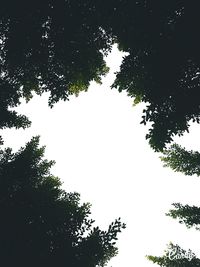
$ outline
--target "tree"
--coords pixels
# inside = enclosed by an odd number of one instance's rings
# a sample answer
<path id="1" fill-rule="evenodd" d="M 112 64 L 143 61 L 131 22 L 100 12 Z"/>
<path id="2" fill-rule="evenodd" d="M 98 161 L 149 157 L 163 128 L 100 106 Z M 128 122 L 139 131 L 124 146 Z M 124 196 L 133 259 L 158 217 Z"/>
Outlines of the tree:
<path id="1" fill-rule="evenodd" d="M 52 105 L 60 99 L 66 100 L 70 94 L 76 94 L 82 90 L 86 90 L 91 80 L 100 81 L 100 77 L 105 74 L 107 70 L 103 57 L 111 49 L 111 45 L 115 42 L 119 43 L 119 48 L 130 53 L 124 58 L 121 68 L 112 87 L 118 88 L 119 91 L 126 90 L 130 96 L 135 98 L 135 103 L 142 101 L 147 103 L 142 119 L 142 123 L 151 122 L 151 128 L 147 136 L 152 147 L 156 150 L 162 150 L 172 139 L 175 134 L 181 135 L 189 126 L 191 120 L 199 122 L 200 108 L 199 102 L 200 68 L 198 26 L 200 21 L 199 12 L 199 1 L 178 0 L 160 1 L 133 0 L 85 1 L 62 0 L 58 1 L 47 0 L 41 1 L 17 2 L 3 1 L 0 13 L 0 91 L 1 115 L 0 127 L 23 126 L 29 125 L 26 117 L 18 117 L 10 111 L 8 107 L 18 105 L 22 96 L 30 100 L 33 91 L 39 93 L 50 92 L 49 104 Z"/>
<path id="2" fill-rule="evenodd" d="M 177 245 L 173 245 L 171 242 L 168 247 L 167 251 L 165 251 L 164 255 L 160 257 L 154 256 L 147 256 L 148 259 L 154 263 L 156 263 L 161 266 L 166 267 L 178 266 L 187 267 L 195 267 L 200 266 L 200 259 L 196 257 L 196 255 L 190 250 L 186 251 L 181 248 Z M 175 209 L 171 209 L 167 215 L 175 219 L 179 219 L 179 223 L 184 223 L 187 227 L 188 228 L 194 227 L 197 229 L 195 230 L 200 230 L 200 208 L 195 206 L 183 205 L 179 203 L 175 203 L 172 205 L 176 208 Z"/>
<path id="3" fill-rule="evenodd" d="M 109 226 L 108 231 L 103 231 L 93 225 L 94 221 L 90 217 L 90 204 L 86 203 L 80 204 L 80 197 L 78 193 L 66 193 L 61 187 L 61 183 L 58 177 L 53 176 L 50 172 L 50 168 L 54 162 L 44 159 L 44 147 L 39 148 L 39 137 L 34 137 L 27 145 L 14 154 L 10 148 L 0 151 L 0 212 L 1 216 L 0 225 L 0 240 L 1 264 L 6 267 L 15 266 L 49 266 L 55 267 L 68 266 L 72 267 L 89 266 L 93 267 L 98 266 L 104 266 L 110 258 L 116 255 L 117 251 L 115 244 L 118 234 L 125 225 L 118 219 Z"/>
<path id="4" fill-rule="evenodd" d="M 1 128 L 6 127 L 26 127 L 29 123 L 26 118 L 10 111 L 8 107 L 14 107 L 20 104 L 20 98 L 23 97 L 28 101 L 32 96 L 32 91 L 41 94 L 44 92 L 50 92 L 49 104 L 51 106 L 60 99 L 66 100 L 70 94 L 76 94 L 82 90 L 86 90 L 91 80 L 100 82 L 101 78 L 108 70 L 103 59 L 103 54 L 110 51 L 112 42 L 100 27 L 95 17 L 94 6 L 90 1 L 55 1 L 49 0 L 37 1 L 25 1 L 15 2 L 5 1 L 1 4 L 0 19 L 0 95 L 1 117 L 0 124 Z"/>
<path id="5" fill-rule="evenodd" d="M 135 1 L 131 0 L 87 1 L 59 0 L 27 1 L 13 2 L 7 0 L 2 3 L 0 13 L 0 128 L 9 127 L 26 127 L 30 125 L 29 119 L 10 109 L 20 104 L 20 98 L 24 97 L 28 102 L 34 92 L 41 95 L 44 91 L 50 93 L 49 103 L 50 107 L 60 99 L 67 100 L 70 94 L 78 94 L 81 90 L 86 90 L 91 80 L 100 81 L 102 76 L 108 71 L 103 56 L 109 52 L 113 43 L 117 42 L 120 49 L 129 53 L 124 59 L 120 70 L 112 87 L 121 91 L 125 90 L 134 100 L 134 104 L 144 101 L 147 105 L 143 112 L 142 123 L 151 123 L 151 128 L 146 136 L 154 150 L 163 151 L 167 143 L 171 142 L 174 135 L 182 135 L 184 131 L 188 131 L 190 121 L 200 122 L 200 104 L 199 100 L 200 72 L 200 66 L 198 28 L 200 21 L 199 12 L 199 1 L 177 0 L 162 1 L 144 0 Z M 171 150 L 165 150 L 163 161 L 177 171 L 182 171 L 189 175 L 195 173 L 199 175 L 198 154 L 188 153 L 175 145 Z M 13 154 L 8 150 L 11 156 L 6 163 L 15 162 Z M 18 185 L 12 190 L 18 190 Z"/>
<path id="6" fill-rule="evenodd" d="M 189 176 L 196 174 L 198 177 L 200 174 L 200 153 L 196 151 L 188 151 L 177 144 L 173 144 L 172 146 L 164 151 L 164 156 L 161 158 L 165 165 L 163 166 L 171 167 L 174 171 L 181 172 Z M 187 253 L 177 245 L 175 247 L 172 243 L 168 249 L 162 257 L 148 256 L 147 258 L 151 261 L 161 266 L 188 266 L 186 267 L 193 266 L 200 266 L 200 259 L 196 258 L 196 257 L 191 251 Z M 200 207 L 193 206 L 187 205 L 183 205 L 180 203 L 173 203 L 174 209 L 169 210 L 169 211 L 166 215 L 171 217 L 174 219 L 178 219 L 181 224 L 185 224 L 187 228 L 195 227 L 196 230 L 200 230 Z"/>
<path id="7" fill-rule="evenodd" d="M 120 8 L 116 16 L 120 17 L 118 24 L 114 24 L 113 34 L 116 34 L 122 49 L 128 51 L 129 55 L 124 60 L 113 87 L 118 87 L 119 91 L 126 90 L 131 97 L 135 97 L 136 103 L 142 101 L 148 103 L 144 113 L 142 123 L 151 122 L 151 128 L 147 136 L 152 147 L 156 150 L 162 150 L 165 146 L 165 144 L 170 142 L 175 134 L 181 135 L 186 130 L 188 130 L 190 120 L 199 122 L 200 109 L 199 108 L 199 95 L 200 75 L 199 40 L 197 30 L 200 20 L 198 13 L 199 7 L 199 1 L 189 1 L 185 0 L 177 1 L 150 1 L 143 0 L 139 1 L 126 1 L 126 6 L 120 12 Z M 122 24 L 121 28 L 119 24 Z"/>

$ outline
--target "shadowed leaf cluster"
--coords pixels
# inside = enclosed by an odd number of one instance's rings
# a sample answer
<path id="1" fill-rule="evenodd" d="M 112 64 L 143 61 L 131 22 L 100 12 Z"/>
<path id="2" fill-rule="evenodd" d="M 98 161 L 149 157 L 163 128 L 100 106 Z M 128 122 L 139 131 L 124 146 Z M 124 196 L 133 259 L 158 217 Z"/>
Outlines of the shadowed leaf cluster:
<path id="1" fill-rule="evenodd" d="M 164 166 L 170 167 L 175 171 L 184 173 L 186 175 L 192 175 L 196 174 L 198 177 L 200 174 L 200 157 L 199 152 L 195 151 L 188 151 L 176 144 L 173 144 L 172 146 L 164 151 L 164 154 L 161 158 L 165 165 Z M 195 257 L 191 251 L 189 254 L 184 251 L 178 246 L 178 250 L 173 244 L 167 252 L 163 257 L 148 256 L 149 260 L 159 265 L 165 267 L 170 266 L 200 266 L 200 260 Z M 185 224 L 187 228 L 195 227 L 196 230 L 200 230 L 200 208 L 196 206 L 184 205 L 177 203 L 173 203 L 174 208 L 169 210 L 169 211 L 166 215 L 174 219 L 178 219 L 179 223 Z M 169 257 L 170 254 L 173 257 Z"/>
<path id="2" fill-rule="evenodd" d="M 2 1 L 0 13 L 0 98 L 1 114 L 0 127 L 23 127 L 28 126 L 29 122 L 24 116 L 17 116 L 17 114 L 9 111 L 9 107 L 17 106 L 20 102 L 20 97 L 24 97 L 28 101 L 32 96 L 32 92 L 39 94 L 46 92 L 50 92 L 49 105 L 51 106 L 60 99 L 66 100 L 70 94 L 78 94 L 81 90 L 86 90 L 91 80 L 101 82 L 101 76 L 106 74 L 108 70 L 103 59 L 103 54 L 110 50 L 111 46 L 111 42 L 100 27 L 95 15 L 95 5 L 89 1 L 53 1 L 49 0 L 37 1 L 22 1 L 18 2 L 8 1 Z"/>
<path id="3" fill-rule="evenodd" d="M 178 219 L 180 224 L 184 223 L 188 228 L 195 227 L 196 230 L 200 230 L 200 208 L 195 206 L 183 205 L 179 203 L 174 203 L 173 205 L 175 209 L 171 209 L 166 215 L 171 217 L 174 219 Z"/>
<path id="4" fill-rule="evenodd" d="M 192 175 L 196 174 L 198 177 L 200 174 L 200 153 L 197 151 L 188 151 L 184 148 L 177 144 L 172 144 L 168 149 L 164 150 L 163 155 L 160 159 L 164 162 L 164 166 L 172 168 L 174 171 L 183 173 L 186 175 Z"/>
<path id="5" fill-rule="evenodd" d="M 130 96 L 135 98 L 135 103 L 142 101 L 148 103 L 143 112 L 142 123 L 151 123 L 151 127 L 147 136 L 152 147 L 156 150 L 162 150 L 172 139 L 175 134 L 181 135 L 188 129 L 190 120 L 199 122 L 200 108 L 199 102 L 200 68 L 200 59 L 199 52 L 200 40 L 198 34 L 200 21 L 199 12 L 199 1 L 177 0 L 162 1 L 146 0 L 132 1 L 134 0 L 84 1 L 63 0 L 57 1 L 48 0 L 40 1 L 14 1 L 8 0 L 2 2 L 0 13 L 0 90 L 1 116 L 0 127 L 27 127 L 29 123 L 26 118 L 10 111 L 8 107 L 18 105 L 22 96 L 29 100 L 32 96 L 33 91 L 39 94 L 50 92 L 49 104 L 51 106 L 60 99 L 66 100 L 70 94 L 78 94 L 81 90 L 86 90 L 91 80 L 100 81 L 101 76 L 107 72 L 107 68 L 103 59 L 103 55 L 107 54 L 114 42 L 118 43 L 120 49 L 129 53 L 124 59 L 119 73 L 112 87 L 116 87 L 120 91 L 126 90 Z"/>
<path id="6" fill-rule="evenodd" d="M 0 150 L 0 212 L 1 216 L 0 225 L 0 246 L 1 256 L 0 261 L 2 266 L 10 267 L 11 266 L 47 266 L 58 267 L 67 266 L 73 267 L 88 266 L 104 266 L 110 258 L 116 255 L 117 251 L 115 244 L 118 234 L 125 225 L 118 219 L 110 225 L 108 231 L 103 231 L 93 225 L 94 221 L 90 217 L 90 204 L 86 203 L 80 204 L 80 197 L 78 193 L 66 193 L 61 187 L 61 181 L 50 173 L 50 168 L 54 162 L 43 159 L 44 153 L 44 148 L 39 148 L 39 138 L 35 137 L 23 148 L 20 149 L 17 153 L 13 153 L 11 149 Z"/>

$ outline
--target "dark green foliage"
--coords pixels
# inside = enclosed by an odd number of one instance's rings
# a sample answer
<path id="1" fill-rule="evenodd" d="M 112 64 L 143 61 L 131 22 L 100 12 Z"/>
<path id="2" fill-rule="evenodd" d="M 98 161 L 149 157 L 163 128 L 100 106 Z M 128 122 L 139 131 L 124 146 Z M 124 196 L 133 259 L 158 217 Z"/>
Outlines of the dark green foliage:
<path id="1" fill-rule="evenodd" d="M 0 151 L 0 212 L 1 216 L 0 225 L 0 262 L 1 266 L 9 267 L 14 266 L 39 266 L 59 267 L 64 266 L 76 267 L 85 266 L 91 267 L 102 266 L 112 257 L 116 255 L 117 251 L 115 244 L 117 234 L 125 227 L 119 219 L 110 225 L 108 231 L 103 231 L 98 228 L 92 226 L 94 221 L 90 219 L 90 206 L 88 203 L 80 204 L 80 197 L 78 193 L 66 193 L 61 187 L 60 179 L 50 174 L 50 168 L 54 162 L 43 159 L 44 153 L 44 147 L 39 149 L 39 138 L 35 137 L 22 149 L 14 154 L 10 148 Z"/>
<path id="2" fill-rule="evenodd" d="M 172 245 L 174 244 L 170 243 L 167 250 L 165 251 L 164 255 L 160 257 L 154 256 L 147 256 L 147 259 L 161 266 L 166 267 L 195 267 L 200 266 L 200 259 L 196 258 L 195 254 L 190 250 L 186 251 L 181 248 L 177 245 Z M 200 208 L 198 207 L 186 205 L 185 206 L 179 203 L 175 203 L 172 205 L 176 208 L 175 209 L 171 209 L 166 215 L 171 217 L 175 219 L 179 219 L 179 223 L 183 223 L 189 228 L 194 227 L 198 230 L 200 230 L 199 226 L 200 222 Z"/>
<path id="3" fill-rule="evenodd" d="M 199 225 L 200 227 L 200 208 L 195 206 L 183 205 L 179 203 L 174 203 L 173 205 L 175 209 L 171 209 L 167 214 L 167 216 L 169 216 L 173 218 L 174 219 L 178 219 L 179 221 L 179 223 L 183 223 L 189 228 L 194 227 L 198 230 L 200 230 Z"/>
<path id="4" fill-rule="evenodd" d="M 165 163 L 164 167 L 165 166 L 171 167 L 174 171 L 182 172 L 186 175 L 192 175 L 196 174 L 198 177 L 200 174 L 200 156 L 199 152 L 187 151 L 183 148 L 176 144 L 174 144 L 168 149 L 164 150 L 164 156 L 160 158 Z M 174 209 L 169 210 L 169 211 L 166 215 L 171 217 L 174 219 L 178 219 L 181 224 L 185 224 L 187 228 L 195 227 L 196 230 L 200 230 L 200 208 L 195 206 L 183 205 L 179 203 L 173 203 Z M 148 259 L 161 266 L 188 266 L 186 267 L 193 266 L 200 266 L 200 260 L 196 258 L 193 258 L 189 261 L 184 257 L 185 253 L 179 246 L 178 253 L 183 254 L 183 258 L 182 255 L 180 260 L 176 258 L 173 262 L 166 254 L 164 256 L 160 257 L 149 256 Z"/>
<path id="5" fill-rule="evenodd" d="M 144 0 L 135 1 L 131 0 L 87 1 L 62 0 L 58 1 L 47 0 L 19 1 L 4 0 L 1 4 L 0 17 L 0 91 L 1 115 L 0 127 L 9 126 L 24 126 L 28 123 L 23 117 L 17 123 L 14 117 L 7 113 L 8 107 L 18 105 L 20 97 L 24 97 L 29 101 L 33 91 L 37 93 L 50 92 L 49 102 L 51 106 L 60 99 L 66 100 L 70 94 L 76 94 L 82 90 L 86 90 L 91 80 L 100 81 L 100 77 L 105 74 L 107 70 L 103 57 L 110 50 L 113 43 L 117 41 L 120 49 L 129 52 L 128 56 L 124 58 L 121 68 L 113 85 L 120 91 L 126 90 L 130 96 L 135 98 L 135 103 L 142 101 L 147 103 L 143 116 L 142 123 L 151 122 L 152 126 L 147 136 L 152 147 L 156 150 L 162 150 L 175 134 L 181 135 L 188 128 L 190 120 L 199 122 L 200 111 L 199 104 L 200 95 L 199 90 L 200 80 L 200 58 L 199 54 L 200 40 L 198 34 L 200 21 L 198 0 L 170 0 L 166 1 Z"/>
<path id="6" fill-rule="evenodd" d="M 183 148 L 179 145 L 178 144 L 174 144 L 168 149 L 164 150 L 163 155 L 160 159 L 164 162 L 164 166 L 170 167 L 171 168 L 175 171 L 184 173 L 186 175 L 192 175 L 196 174 L 198 177 L 200 174 L 200 153 L 196 151 L 188 151 Z"/>
<path id="7" fill-rule="evenodd" d="M 1 113 L 4 120 L 8 122 L 6 126 L 15 126 L 16 124 L 23 127 L 27 122 L 21 120 L 17 122 L 15 117 L 7 115 L 6 113 L 9 106 L 17 106 L 20 102 L 20 97 L 25 97 L 28 101 L 32 96 L 33 91 L 39 94 L 47 91 L 50 92 L 49 104 L 51 106 L 60 99 L 66 100 L 70 94 L 76 94 L 82 90 L 86 90 L 91 80 L 95 80 L 100 82 L 100 77 L 108 71 L 102 56 L 111 49 L 111 40 L 105 34 L 96 20 L 94 4 L 89 1 L 53 1 L 49 0 L 37 1 L 22 1 L 18 2 L 8 1 L 1 2 L 0 19 L 0 101 L 2 110 Z M 0 127 L 6 125 L 4 121 L 0 122 Z"/>
<path id="8" fill-rule="evenodd" d="M 156 150 L 162 150 L 166 143 L 170 142 L 174 134 L 181 134 L 188 129 L 190 119 L 199 122 L 200 108 L 199 102 L 200 96 L 199 90 L 200 80 L 200 61 L 199 52 L 200 40 L 198 37 L 198 25 L 200 24 L 199 9 L 199 1 L 196 0 L 192 1 L 183 0 L 179 1 L 174 0 L 164 1 L 143 0 L 139 1 L 121 1 L 123 8 L 116 11 L 116 18 L 120 16 L 119 22 L 112 25 L 112 31 L 116 35 L 121 47 L 131 54 L 123 60 L 121 69 L 113 86 L 118 87 L 119 91 L 126 90 L 131 97 L 136 97 L 136 102 L 140 100 L 146 102 L 147 106 L 144 112 L 142 123 L 152 122 L 152 126 L 147 137 L 150 141 L 151 146 Z"/>
<path id="9" fill-rule="evenodd" d="M 193 254 L 191 250 L 187 251 L 184 250 L 177 245 L 172 245 L 174 244 L 170 243 L 167 250 L 165 252 L 163 256 L 159 257 L 151 256 L 147 256 L 148 259 L 154 263 L 158 264 L 159 266 L 166 267 L 196 267 L 200 266 L 200 259 L 196 258 L 195 254 L 194 253 Z"/>

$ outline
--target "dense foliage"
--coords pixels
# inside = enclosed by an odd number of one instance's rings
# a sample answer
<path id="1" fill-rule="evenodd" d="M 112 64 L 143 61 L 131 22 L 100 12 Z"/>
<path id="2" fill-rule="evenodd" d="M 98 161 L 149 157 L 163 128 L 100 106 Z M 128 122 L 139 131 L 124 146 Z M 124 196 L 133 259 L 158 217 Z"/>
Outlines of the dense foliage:
<path id="1" fill-rule="evenodd" d="M 48 91 L 50 95 L 49 103 L 51 106 L 60 99 L 66 100 L 70 94 L 76 94 L 82 90 L 86 90 L 91 80 L 100 81 L 100 76 L 105 74 L 108 70 L 103 59 L 103 54 L 110 50 L 111 44 L 108 37 L 96 22 L 94 8 L 90 1 L 56 1 L 46 0 L 42 1 L 11 1 L 5 1 L 1 3 L 0 18 L 0 100 L 1 112 L 0 127 L 23 127 L 28 126 L 28 120 L 24 117 L 16 116 L 16 113 L 9 111 L 9 107 L 17 106 L 20 102 L 20 97 L 25 97 L 28 101 L 31 97 L 33 91 L 39 94 Z"/>
<path id="2" fill-rule="evenodd" d="M 197 151 L 188 151 L 184 148 L 177 144 L 173 144 L 167 149 L 163 151 L 163 155 L 160 159 L 164 162 L 164 166 L 172 168 L 174 171 L 183 173 L 186 175 L 195 175 L 199 176 L 200 174 L 200 153 Z"/>
<path id="3" fill-rule="evenodd" d="M 120 92 L 124 90 L 134 99 L 134 103 L 144 102 L 147 104 L 142 117 L 142 124 L 151 123 L 151 128 L 146 136 L 154 150 L 163 151 L 167 143 L 171 142 L 174 135 L 179 135 L 188 130 L 190 121 L 200 122 L 200 58 L 199 54 L 200 40 L 198 35 L 200 22 L 199 9 L 200 5 L 198 0 L 170 0 L 166 1 L 144 0 L 111 0 L 107 1 L 97 0 L 92 1 L 70 0 L 16 1 L 2 0 L 0 12 L 0 129 L 7 127 L 25 128 L 31 124 L 28 118 L 18 114 L 12 109 L 20 104 L 21 97 L 30 100 L 34 91 L 38 94 L 49 92 L 49 104 L 51 108 L 59 99 L 67 100 L 72 93 L 76 95 L 81 91 L 87 89 L 91 80 L 101 82 L 101 76 L 106 74 L 108 69 L 103 58 L 111 49 L 113 43 L 117 42 L 120 49 L 129 53 L 124 59 L 112 88 L 117 88 Z M 68 194 L 61 189 L 59 180 L 48 173 L 52 163 L 42 160 L 43 150 L 38 148 L 38 139 L 33 139 L 25 148 L 14 154 L 10 149 L 1 152 L 0 171 L 0 205 L 2 217 L 0 225 L 2 260 L 11 265 L 27 266 L 63 266 L 67 263 L 71 266 L 92 266 L 103 264 L 117 251 L 112 242 L 122 225 L 118 220 L 105 233 L 97 228 L 91 228 L 92 222 L 88 219 L 89 209 L 88 204 L 80 205 L 78 194 Z M 188 152 L 177 145 L 164 151 L 163 162 L 176 171 L 180 171 L 188 175 L 199 174 L 199 153 L 192 151 Z M 177 204 L 176 210 L 170 211 L 169 215 L 180 220 L 192 226 L 195 218 L 197 218 L 198 208 Z M 150 259 L 162 266 L 172 266 L 173 262 L 165 261 L 161 258 L 151 257 Z M 198 258 L 188 263 L 180 262 L 184 266 L 199 266 Z"/>
<path id="4" fill-rule="evenodd" d="M 174 209 L 172 209 L 166 214 L 169 216 L 173 218 L 174 219 L 178 219 L 179 221 L 179 223 L 183 223 L 189 228 L 194 227 L 197 229 L 195 230 L 200 230 L 200 207 L 185 205 L 183 205 L 179 203 L 173 203 Z"/>
<path id="5" fill-rule="evenodd" d="M 124 60 L 113 87 L 118 87 L 120 91 L 125 90 L 135 98 L 136 103 L 142 101 L 147 103 L 142 122 L 145 124 L 150 121 L 152 125 L 147 137 L 152 147 L 157 150 L 162 150 L 166 143 L 170 142 L 174 134 L 181 134 L 188 129 L 190 120 L 199 122 L 200 109 L 199 108 L 200 63 L 199 50 L 198 25 L 200 24 L 199 9 L 199 1 L 189 1 L 185 0 L 177 1 L 173 0 L 167 1 L 156 1 L 152 0 L 148 1 L 121 1 L 122 9 L 118 8 L 118 15 L 120 18 L 117 25 L 113 21 L 114 28 L 111 28 L 116 35 L 121 47 L 130 53 Z"/>
<path id="6" fill-rule="evenodd" d="M 164 151 L 164 157 L 163 155 L 162 160 L 166 166 L 170 167 L 175 171 L 184 173 L 186 175 L 195 175 L 200 176 L 200 156 L 199 152 L 195 151 L 188 151 L 176 144 L 173 144 L 172 146 Z M 178 246 L 171 244 L 169 249 L 164 255 L 160 257 L 152 256 L 148 256 L 149 260 L 161 266 L 165 267 L 178 266 L 189 267 L 193 267 L 200 266 L 200 259 L 196 258 L 196 257 L 190 250 L 190 253 L 187 253 Z M 174 219 L 178 219 L 179 223 L 185 224 L 187 228 L 195 227 L 196 230 L 200 230 L 200 207 L 187 205 L 188 204 L 184 205 L 180 203 L 174 203 L 173 206 L 174 208 L 169 210 L 169 211 L 166 215 Z"/>
<path id="7" fill-rule="evenodd" d="M 132 1 L 134 0 L 84 1 L 62 0 L 58 1 L 48 0 L 36 1 L 2 1 L 0 13 L 0 99 L 1 115 L 0 124 L 1 128 L 9 126 L 24 127 L 30 122 L 26 118 L 10 111 L 8 107 L 18 105 L 21 97 L 30 98 L 33 90 L 39 94 L 47 91 L 50 92 L 49 104 L 52 105 L 60 99 L 66 100 L 70 94 L 76 94 L 82 90 L 86 90 L 91 80 L 100 81 L 100 77 L 108 71 L 102 56 L 111 50 L 111 45 L 115 42 L 119 43 L 119 48 L 130 53 L 124 58 L 121 68 L 113 85 L 120 91 L 126 90 L 136 103 L 143 101 L 148 103 L 143 116 L 142 123 L 152 122 L 152 126 L 147 136 L 152 147 L 157 150 L 162 150 L 175 134 L 181 134 L 188 129 L 190 120 L 199 122 L 200 109 L 199 100 L 199 90 L 200 66 L 198 28 L 200 22 L 199 11 L 199 1 L 177 0 L 162 1 L 146 0 Z"/>
<path id="8" fill-rule="evenodd" d="M 80 197 L 78 193 L 66 193 L 61 187 L 61 181 L 50 173 L 50 168 L 54 162 L 43 159 L 44 153 L 44 148 L 39 148 L 39 138 L 35 137 L 25 147 L 20 149 L 17 153 L 13 153 L 11 149 L 0 150 L 0 212 L 1 216 L 0 225 L 0 243 L 1 265 L 6 267 L 15 266 L 27 267 L 28 266 L 41 266 L 58 267 L 67 266 L 74 267 L 89 266 L 93 267 L 105 265 L 109 259 L 116 255 L 117 251 L 115 244 L 118 234 L 125 225 L 118 219 L 109 226 L 108 231 L 103 231 L 93 225 L 94 221 L 90 217 L 90 206 L 88 203 L 80 204 Z"/>

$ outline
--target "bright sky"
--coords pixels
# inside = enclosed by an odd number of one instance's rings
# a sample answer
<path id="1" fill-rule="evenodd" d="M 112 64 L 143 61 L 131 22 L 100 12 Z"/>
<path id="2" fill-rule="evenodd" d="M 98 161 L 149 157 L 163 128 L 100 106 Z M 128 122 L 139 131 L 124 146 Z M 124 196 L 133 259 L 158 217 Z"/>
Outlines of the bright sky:
<path id="1" fill-rule="evenodd" d="M 41 135 L 41 145 L 46 145 L 46 158 L 55 160 L 56 164 L 52 169 L 53 174 L 60 177 L 66 191 L 78 191 L 81 195 L 81 200 L 92 203 L 92 218 L 96 220 L 96 224 L 105 229 L 113 221 L 120 216 L 128 227 L 120 234 L 118 242 L 119 254 L 107 265 L 112 267 L 137 266 L 146 267 L 155 265 L 145 259 L 145 255 L 161 255 L 170 241 L 178 244 L 185 249 L 191 248 L 200 257 L 200 250 L 198 244 L 200 233 L 192 229 L 188 230 L 184 225 L 164 215 L 175 201 L 184 204 L 199 205 L 199 177 L 188 177 L 175 173 L 171 170 L 163 167 L 158 155 L 149 146 L 145 138 L 147 128 L 140 124 L 143 104 L 133 107 L 133 100 L 124 93 L 120 93 L 116 90 L 109 88 L 115 78 L 114 74 L 118 69 L 123 55 L 114 46 L 112 53 L 106 59 L 111 71 L 104 79 L 101 86 L 92 82 L 88 92 L 83 92 L 78 97 L 70 96 L 70 101 L 57 103 L 52 110 L 47 106 L 47 96 L 35 97 L 27 104 L 23 103 L 17 110 L 29 117 L 32 122 L 32 127 L 25 130 L 4 130 L 3 134 L 5 145 L 17 150 L 35 135 Z M 200 129 L 193 125 L 190 134 L 176 140 L 191 149 L 200 149 L 196 143 L 200 135 Z"/>

